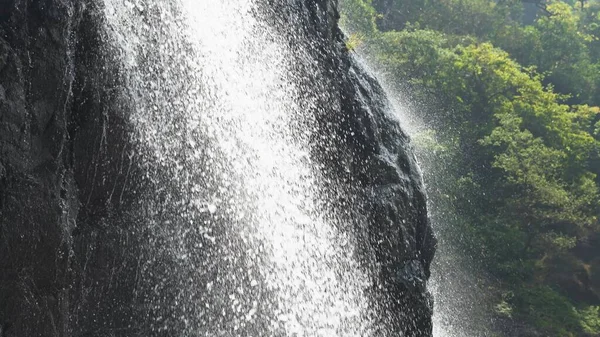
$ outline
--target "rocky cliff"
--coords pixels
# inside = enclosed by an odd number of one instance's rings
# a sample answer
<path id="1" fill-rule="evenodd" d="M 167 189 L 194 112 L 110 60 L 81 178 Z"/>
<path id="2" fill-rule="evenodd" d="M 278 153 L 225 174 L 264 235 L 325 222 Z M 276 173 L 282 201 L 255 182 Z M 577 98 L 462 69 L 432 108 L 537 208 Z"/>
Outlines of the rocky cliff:
<path id="1" fill-rule="evenodd" d="M 104 336 L 111 328 L 130 326 L 133 316 L 131 304 L 135 274 L 136 238 L 122 212 L 136 200 L 131 195 L 142 190 L 138 186 L 134 189 L 136 174 L 130 151 L 126 117 L 127 108 L 114 89 L 118 85 L 117 69 L 110 66 L 110 56 L 102 54 L 96 29 L 98 20 L 92 5 L 77 1 L 3 1 L 0 11 L 0 86 L 0 164 L 2 171 L 0 186 L 0 336 Z"/>
<path id="2" fill-rule="evenodd" d="M 147 241 L 145 224 L 135 212 L 145 195 L 156 193 L 156 182 L 149 181 L 136 159 L 128 117 L 131 106 L 116 58 L 105 46 L 99 29 L 102 19 L 99 1 L 49 0 L 2 0 L 0 11 L 0 336 L 127 336 L 174 335 L 150 324 L 157 315 L 173 314 L 178 310 L 158 310 L 159 305 L 174 306 L 178 302 L 156 303 L 151 295 L 153 278 L 144 277 L 161 273 L 148 273 L 144 251 Z M 356 216 L 353 230 L 361 240 L 361 261 L 373 270 L 372 303 L 382 331 L 394 331 L 409 336 L 431 336 L 432 301 L 425 288 L 435 244 L 428 221 L 422 180 L 406 135 L 389 115 L 390 105 L 378 83 L 364 71 L 345 47 L 343 35 L 337 27 L 336 2 L 321 0 L 277 2 L 264 0 L 259 6 L 282 34 L 288 34 L 292 49 L 311 56 L 314 62 L 297 65 L 293 70 L 304 83 L 300 87 L 305 91 L 320 90 L 325 93 L 318 104 L 306 108 L 317 117 L 320 137 L 313 140 L 312 156 L 323 164 L 323 189 L 341 197 L 332 199 L 331 208 L 352 209 Z M 150 268 L 162 268 L 154 261 Z"/>
<path id="3" fill-rule="evenodd" d="M 288 34 L 297 53 L 310 53 L 315 63 L 299 64 L 296 70 L 304 79 L 303 90 L 326 93 L 312 111 L 318 122 L 318 135 L 327 135 L 314 141 L 313 156 L 323 163 L 323 170 L 330 181 L 322 188 L 335 190 L 329 194 L 343 195 L 331 205 L 335 208 L 355 210 L 353 231 L 362 240 L 361 254 L 365 264 L 374 269 L 373 306 L 377 309 L 378 323 L 382 330 L 408 336 L 431 336 L 431 321 L 433 300 L 425 289 L 436 244 L 427 216 L 426 201 L 421 175 L 410 145 L 409 138 L 391 114 L 393 108 L 380 85 L 363 67 L 346 47 L 344 36 L 338 26 L 337 1 L 299 1 L 278 5 L 271 3 L 266 7 L 277 12 L 275 25 Z M 289 22 L 295 23 L 291 28 Z"/>

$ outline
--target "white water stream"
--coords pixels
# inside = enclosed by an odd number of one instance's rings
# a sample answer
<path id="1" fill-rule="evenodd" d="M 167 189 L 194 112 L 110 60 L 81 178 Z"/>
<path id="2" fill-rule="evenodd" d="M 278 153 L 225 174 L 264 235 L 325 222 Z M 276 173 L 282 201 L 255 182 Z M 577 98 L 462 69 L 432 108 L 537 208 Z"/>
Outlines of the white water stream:
<path id="1" fill-rule="evenodd" d="M 149 167 L 170 172 L 169 181 L 184 193 L 168 196 L 172 205 L 188 204 L 192 206 L 176 222 L 166 221 L 159 223 L 157 232 L 168 236 L 164 249 L 190 273 L 191 287 L 219 288 L 213 283 L 195 284 L 209 268 L 200 261 L 189 259 L 191 252 L 184 243 L 189 232 L 200 230 L 209 244 L 219 240 L 212 227 L 213 221 L 228 221 L 228 230 L 238 240 L 222 259 L 235 262 L 235 270 L 228 274 L 227 285 L 214 298 L 226 297 L 228 308 L 220 308 L 214 303 L 193 303 L 195 290 L 180 289 L 177 305 L 191 308 L 202 307 L 202 316 L 195 310 L 184 310 L 179 320 L 190 336 L 229 336 L 238 334 L 304 336 L 367 336 L 371 328 L 365 292 L 370 279 L 353 258 L 355 248 L 351 238 L 337 229 L 339 218 L 319 211 L 322 198 L 317 191 L 315 171 L 307 152 L 312 122 L 301 107 L 311 104 L 311 97 L 299 97 L 289 68 L 298 56 L 290 53 L 284 40 L 257 19 L 253 1 L 228 0 L 218 1 L 184 0 L 105 0 L 106 34 L 119 55 L 135 109 L 131 119 L 137 135 L 137 143 Z M 269 293 L 270 307 L 265 309 L 256 293 Z M 252 324 L 260 317 L 259 310 L 267 317 L 268 323 Z M 164 323 L 161 329 L 168 330 L 171 323 Z M 222 315 L 222 319 L 201 317 Z M 224 318 L 228 311 L 235 319 Z"/>

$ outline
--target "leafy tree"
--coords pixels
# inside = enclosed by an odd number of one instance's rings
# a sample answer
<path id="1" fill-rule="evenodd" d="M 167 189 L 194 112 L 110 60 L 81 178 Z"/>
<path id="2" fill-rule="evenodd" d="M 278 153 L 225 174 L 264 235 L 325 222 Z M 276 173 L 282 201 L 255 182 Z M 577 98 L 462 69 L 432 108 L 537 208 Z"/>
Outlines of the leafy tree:
<path id="1" fill-rule="evenodd" d="M 560 2 L 549 3 L 546 10 L 552 15 L 541 15 L 529 26 L 520 18 L 523 8 L 520 1 L 454 0 L 440 1 L 344 0 L 344 19 L 360 23 L 353 26 L 353 33 L 364 37 L 362 50 L 394 87 L 405 92 L 432 129 L 416 139 L 427 152 L 422 157 L 432 169 L 443 173 L 444 178 L 426 175 L 437 183 L 429 195 L 434 204 L 451 206 L 455 213 L 453 224 L 461 234 L 460 242 L 485 265 L 488 271 L 498 277 L 500 292 L 513 294 L 510 299 L 500 296 L 498 306 L 503 314 L 549 336 L 600 335 L 595 317 L 600 300 L 598 281 L 600 252 L 582 254 L 582 244 L 600 236 L 598 216 L 600 212 L 600 117 L 596 93 L 600 79 L 597 50 L 599 15 L 592 10 L 598 3 L 585 4 L 583 8 Z M 379 15 L 373 5 L 386 9 Z"/>

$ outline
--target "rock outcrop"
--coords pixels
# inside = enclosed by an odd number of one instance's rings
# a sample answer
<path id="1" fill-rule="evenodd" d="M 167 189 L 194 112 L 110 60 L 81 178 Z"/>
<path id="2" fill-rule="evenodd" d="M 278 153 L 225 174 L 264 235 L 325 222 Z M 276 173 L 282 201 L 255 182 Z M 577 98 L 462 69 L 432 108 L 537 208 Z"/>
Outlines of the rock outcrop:
<path id="1" fill-rule="evenodd" d="M 3 0 L 0 9 L 0 336 L 135 336 L 170 335 L 154 329 L 147 321 L 155 309 L 139 286 L 145 238 L 144 223 L 132 215 L 144 194 L 155 190 L 136 160 L 128 118 L 129 99 L 120 88 L 124 85 L 109 49 L 103 47 L 98 26 L 103 21 L 95 1 L 55 0 Z M 261 5 L 274 25 L 291 40 L 291 48 L 311 56 L 314 62 L 300 63 L 293 70 L 303 82 L 302 91 L 320 90 L 326 94 L 310 110 L 316 117 L 321 137 L 313 141 L 312 155 L 323 164 L 323 189 L 340 197 L 332 201 L 331 207 L 355 210 L 357 222 L 352 230 L 361 238 L 361 259 L 375 274 L 372 299 L 383 330 L 411 336 L 431 336 L 432 300 L 425 287 L 436 243 L 428 223 L 424 190 L 419 171 L 406 135 L 389 113 L 390 105 L 377 81 L 365 72 L 345 47 L 343 35 L 337 26 L 336 1 L 319 0 L 282 2 L 263 0 Z"/>
<path id="2" fill-rule="evenodd" d="M 326 94 L 320 96 L 320 101 L 313 110 L 319 125 L 318 135 L 328 135 L 314 141 L 313 155 L 322 163 L 328 182 L 324 188 L 334 190 L 332 195 L 343 195 L 334 207 L 355 210 L 354 219 L 360 219 L 354 229 L 362 244 L 362 260 L 374 269 L 373 306 L 377 309 L 381 330 L 407 336 L 431 336 L 433 299 L 426 290 L 426 282 L 429 276 L 436 243 L 427 215 L 425 193 L 420 172 L 407 135 L 392 115 L 393 109 L 381 86 L 363 67 L 346 47 L 345 38 L 338 26 L 337 2 L 324 0 L 302 1 L 298 0 L 279 6 L 269 2 L 269 9 L 276 8 L 276 26 L 287 32 L 297 53 L 311 53 L 310 64 L 298 65 L 298 77 L 304 79 L 303 88 L 308 92 L 315 90 Z"/>
<path id="3" fill-rule="evenodd" d="M 0 333 L 2 337 L 32 336 L 102 336 L 115 327 L 123 327 L 123 335 L 133 335 L 126 329 L 135 317 L 131 304 L 136 280 L 138 237 L 123 212 L 134 204 L 133 193 L 141 193 L 140 175 L 132 158 L 126 114 L 127 103 L 115 88 L 119 86 L 118 72 L 109 55 L 103 55 L 97 30 L 99 19 L 92 3 L 66 0 L 38 1 L 16 0 L 3 2 L 0 11 L 0 79 L 2 90 L 0 105 L 0 163 L 2 175 L 0 181 Z"/>

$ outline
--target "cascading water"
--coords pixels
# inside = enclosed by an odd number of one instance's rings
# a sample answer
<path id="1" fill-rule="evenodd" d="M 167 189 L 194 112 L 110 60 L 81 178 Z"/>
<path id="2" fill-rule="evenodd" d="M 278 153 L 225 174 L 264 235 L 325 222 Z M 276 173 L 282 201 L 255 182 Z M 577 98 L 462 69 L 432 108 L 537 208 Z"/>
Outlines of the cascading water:
<path id="1" fill-rule="evenodd" d="M 314 122 L 304 111 L 314 100 L 299 94 L 289 68 L 301 56 L 290 53 L 286 40 L 260 21 L 255 3 L 239 1 L 199 1 L 105 0 L 106 32 L 121 60 L 134 109 L 131 119 L 136 132 L 136 143 L 151 181 L 164 188 L 140 210 L 151 225 L 148 239 L 146 277 L 159 284 L 146 292 L 147 302 L 157 307 L 152 320 L 152 330 L 167 331 L 178 329 L 189 336 L 270 335 L 303 336 L 367 336 L 372 328 L 366 292 L 371 280 L 355 259 L 355 244 L 350 234 L 341 230 L 340 218 L 322 211 L 325 196 L 317 190 L 319 176 L 309 154 Z"/>
<path id="2" fill-rule="evenodd" d="M 436 243 L 428 218 L 423 181 L 408 137 L 402 129 L 381 86 L 354 58 L 338 25 L 337 0 L 218 0 L 53 0 L 35 1 L 17 0 L 0 6 L 0 269 L 0 335 L 5 336 L 303 336 L 388 336 L 431 337 L 432 299 L 426 287 Z"/>

